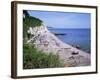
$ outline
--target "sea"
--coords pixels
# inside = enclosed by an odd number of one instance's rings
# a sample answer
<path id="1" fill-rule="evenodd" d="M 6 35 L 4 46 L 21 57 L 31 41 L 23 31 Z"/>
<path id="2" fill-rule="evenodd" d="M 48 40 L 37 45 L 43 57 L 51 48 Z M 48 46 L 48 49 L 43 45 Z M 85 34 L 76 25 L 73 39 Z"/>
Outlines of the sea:
<path id="1" fill-rule="evenodd" d="M 81 50 L 86 51 L 84 52 L 90 53 L 91 49 L 90 50 L 91 46 L 91 33 L 90 29 L 73 29 L 59 28 L 61 29 L 57 28 L 48 28 L 48 29 L 50 32 L 60 34 L 58 35 L 56 35 L 60 40 L 64 42 L 73 46 L 74 47 L 79 46 Z M 63 35 L 59 35 L 61 34 L 65 34 Z"/>

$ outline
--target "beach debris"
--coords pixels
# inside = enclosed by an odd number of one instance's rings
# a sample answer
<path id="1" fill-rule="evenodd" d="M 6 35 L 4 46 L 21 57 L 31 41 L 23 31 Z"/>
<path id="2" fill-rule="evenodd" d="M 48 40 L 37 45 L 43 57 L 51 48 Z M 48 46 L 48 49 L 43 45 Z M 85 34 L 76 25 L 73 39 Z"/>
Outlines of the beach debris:
<path id="1" fill-rule="evenodd" d="M 55 33 L 53 32 L 54 35 L 68 35 L 64 33 Z"/>
<path id="2" fill-rule="evenodd" d="M 78 52 L 73 51 L 72 54 L 72 55 L 76 55 L 80 53 Z"/>
<path id="3" fill-rule="evenodd" d="M 80 45 L 79 45 L 74 46 L 78 49 L 82 49 L 80 47 Z"/>

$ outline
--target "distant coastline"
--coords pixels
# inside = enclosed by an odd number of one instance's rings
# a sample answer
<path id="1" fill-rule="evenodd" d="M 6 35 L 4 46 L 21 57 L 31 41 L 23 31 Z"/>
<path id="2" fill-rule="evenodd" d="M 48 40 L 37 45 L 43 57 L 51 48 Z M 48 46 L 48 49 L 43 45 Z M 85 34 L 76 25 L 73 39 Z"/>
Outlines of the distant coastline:
<path id="1" fill-rule="evenodd" d="M 51 28 L 54 29 L 91 29 L 89 28 L 69 28 L 65 27 L 67 28 L 63 27 L 58 28 L 50 26 L 46 26 L 48 30 L 49 29 Z"/>

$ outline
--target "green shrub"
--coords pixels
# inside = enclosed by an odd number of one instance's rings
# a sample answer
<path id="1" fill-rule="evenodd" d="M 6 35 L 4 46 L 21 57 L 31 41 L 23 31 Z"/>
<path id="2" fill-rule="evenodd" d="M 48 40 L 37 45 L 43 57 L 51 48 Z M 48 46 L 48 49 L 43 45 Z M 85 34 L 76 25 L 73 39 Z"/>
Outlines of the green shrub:
<path id="1" fill-rule="evenodd" d="M 44 51 L 40 51 L 33 46 L 32 46 L 28 44 L 24 44 L 23 47 L 23 69 L 27 69 L 40 68 L 48 68 L 59 67 L 63 67 L 64 66 L 62 61 L 60 60 L 58 55 L 54 55 L 53 53 L 48 54 L 43 52 Z"/>
<path id="2" fill-rule="evenodd" d="M 25 13 L 25 18 L 23 18 L 23 38 L 26 38 L 27 36 L 27 31 L 29 27 L 38 27 L 42 25 L 42 20 L 39 19 L 29 15 L 27 11 L 23 11 L 23 16 Z"/>
<path id="3" fill-rule="evenodd" d="M 26 26 L 32 27 L 41 26 L 42 21 L 40 19 L 30 16 L 26 16 L 24 20 L 24 23 L 28 25 Z"/>

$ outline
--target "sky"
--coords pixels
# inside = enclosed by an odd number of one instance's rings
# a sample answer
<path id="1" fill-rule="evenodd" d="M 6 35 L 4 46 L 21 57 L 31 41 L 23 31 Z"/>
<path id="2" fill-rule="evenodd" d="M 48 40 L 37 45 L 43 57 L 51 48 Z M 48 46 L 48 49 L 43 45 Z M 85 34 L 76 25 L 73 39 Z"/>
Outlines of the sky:
<path id="1" fill-rule="evenodd" d="M 75 12 L 77 13 L 73 12 L 60 12 L 46 11 L 38 11 L 30 10 L 27 12 L 31 15 L 29 16 L 33 16 L 42 20 L 46 26 L 52 27 L 55 28 L 90 28 L 91 24 L 90 26 L 90 22 L 91 18 L 90 20 L 91 16 L 90 13 L 81 13 Z"/>

